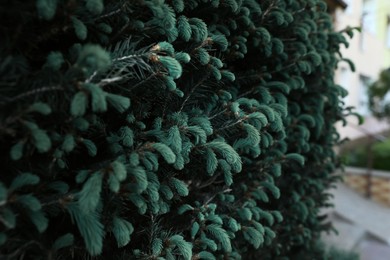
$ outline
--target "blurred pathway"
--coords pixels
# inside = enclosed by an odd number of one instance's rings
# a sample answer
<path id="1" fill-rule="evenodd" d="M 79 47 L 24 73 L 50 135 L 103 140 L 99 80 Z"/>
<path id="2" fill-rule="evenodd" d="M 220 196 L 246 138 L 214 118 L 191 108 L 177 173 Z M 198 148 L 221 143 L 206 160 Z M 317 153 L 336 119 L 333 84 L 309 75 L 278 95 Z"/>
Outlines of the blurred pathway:
<path id="1" fill-rule="evenodd" d="M 362 260 L 390 260 L 390 208 L 385 207 L 365 198 L 342 184 L 338 184 L 337 189 L 331 190 L 334 197 L 332 202 L 336 207 L 327 210 L 330 219 L 339 232 L 338 236 L 334 234 L 324 235 L 323 239 L 329 245 L 333 245 L 338 248 L 343 249 L 348 251 L 352 250 L 359 253 Z"/>

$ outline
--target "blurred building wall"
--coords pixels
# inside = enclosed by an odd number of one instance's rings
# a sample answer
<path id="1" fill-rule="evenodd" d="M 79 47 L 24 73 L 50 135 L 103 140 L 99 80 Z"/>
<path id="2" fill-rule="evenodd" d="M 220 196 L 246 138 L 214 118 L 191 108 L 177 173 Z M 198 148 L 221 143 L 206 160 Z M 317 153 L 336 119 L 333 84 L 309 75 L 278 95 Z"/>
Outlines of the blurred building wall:
<path id="1" fill-rule="evenodd" d="M 349 126 L 344 127 L 338 125 L 341 136 L 353 139 L 369 134 L 375 134 L 388 129 L 390 125 L 386 122 L 380 122 L 371 116 L 368 108 L 367 87 L 378 78 L 380 71 L 390 67 L 390 0 L 342 0 L 347 4 L 347 8 L 336 8 L 334 12 L 335 30 L 340 31 L 348 26 L 353 27 L 362 27 L 362 33 L 355 32 L 353 39 L 350 42 L 349 48 L 342 47 L 342 53 L 344 57 L 352 60 L 356 67 L 356 72 L 352 72 L 347 63 L 339 63 L 335 79 L 337 84 L 341 85 L 348 90 L 349 96 L 343 100 L 347 105 L 356 107 L 357 111 L 366 118 L 364 125 L 358 127 L 356 118 L 348 118 Z"/>

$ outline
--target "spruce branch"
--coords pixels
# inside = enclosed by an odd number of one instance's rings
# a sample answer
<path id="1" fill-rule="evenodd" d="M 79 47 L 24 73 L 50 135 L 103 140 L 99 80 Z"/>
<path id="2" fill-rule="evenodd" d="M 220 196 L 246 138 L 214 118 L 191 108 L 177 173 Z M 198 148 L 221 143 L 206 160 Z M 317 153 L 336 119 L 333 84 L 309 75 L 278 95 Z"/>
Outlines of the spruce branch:
<path id="1" fill-rule="evenodd" d="M 340 100 L 342 88 L 335 88 L 333 67 L 338 61 L 339 45 L 346 42 L 340 34 L 353 32 L 332 32 L 332 20 L 323 1 L 282 0 L 256 0 L 190 1 L 179 0 L 113 1 L 96 0 L 74 1 L 33 0 L 35 4 L 22 5 L 21 0 L 0 4 L 4 24 L 0 28 L 0 34 L 5 38 L 0 65 L 0 106 L 3 110 L 0 116 L 1 165 L 4 171 L 0 184 L 0 221 L 13 226 L 0 232 L 0 246 L 1 258 L 71 259 L 92 258 L 184 259 L 275 259 L 282 256 L 300 258 L 322 258 L 322 254 L 311 247 L 322 230 L 328 230 L 318 216 L 318 207 L 326 204 L 326 188 L 335 182 L 332 175 L 337 164 L 333 146 L 339 142 L 334 124 L 348 114 Z M 9 195 L 23 177 L 28 186 L 17 190 L 10 206 Z M 281 209 L 285 221 L 281 225 L 271 209 Z M 44 241 L 41 248 L 29 240 Z M 28 180 L 28 174 L 34 175 L 40 181 Z M 59 229 L 55 225 L 58 220 L 63 224 Z M 284 199 L 278 199 L 280 189 Z"/>

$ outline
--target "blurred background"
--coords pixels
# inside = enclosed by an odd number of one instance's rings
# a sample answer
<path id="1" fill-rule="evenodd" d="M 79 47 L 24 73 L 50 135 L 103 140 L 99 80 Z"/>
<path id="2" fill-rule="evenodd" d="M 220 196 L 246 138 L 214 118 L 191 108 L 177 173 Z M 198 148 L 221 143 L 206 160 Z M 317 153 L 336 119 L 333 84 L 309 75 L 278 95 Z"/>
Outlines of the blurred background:
<path id="1" fill-rule="evenodd" d="M 338 148 L 345 166 L 344 172 L 340 172 L 344 179 L 344 183 L 337 186 L 332 192 L 334 196 L 333 203 L 335 207 L 326 212 L 340 234 L 326 234 L 323 239 L 328 246 L 344 252 L 345 259 L 380 260 L 390 260 L 390 254 L 390 87 L 390 0 L 326 0 L 328 4 L 328 9 L 333 17 L 336 31 L 341 31 L 348 27 L 356 27 L 353 38 L 349 41 L 348 48 L 343 45 L 341 52 L 346 61 L 339 63 L 335 77 L 336 84 L 340 85 L 350 93 L 344 97 L 343 101 L 347 107 L 353 108 L 363 117 L 364 121 L 361 125 L 358 117 L 350 116 L 344 124 L 337 125 L 341 138 L 347 140 Z M 341 256 L 334 259 L 343 259 Z M 353 66 L 349 61 L 353 61 Z"/>

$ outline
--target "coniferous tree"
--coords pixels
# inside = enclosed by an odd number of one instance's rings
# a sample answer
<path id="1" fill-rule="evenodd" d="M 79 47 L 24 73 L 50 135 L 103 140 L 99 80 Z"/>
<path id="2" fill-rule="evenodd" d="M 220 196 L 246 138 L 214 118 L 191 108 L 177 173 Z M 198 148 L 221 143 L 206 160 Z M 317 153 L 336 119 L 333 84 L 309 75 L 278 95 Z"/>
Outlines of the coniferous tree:
<path id="1" fill-rule="evenodd" d="M 346 91 L 333 82 L 334 69 L 342 59 L 338 45 L 347 43 L 343 35 L 332 30 L 332 21 L 322 0 L 123 0 L 119 1 L 101 0 L 15 0 L 0 2 L 0 107 L 1 166 L 0 199 L 0 255 L 6 259 L 126 259 L 263 259 L 312 257 L 320 232 L 331 229 L 318 210 L 329 205 L 327 189 L 338 179 L 333 175 L 338 160 L 332 149 L 340 140 L 333 124 L 351 112 L 343 109 L 340 99 Z"/>

